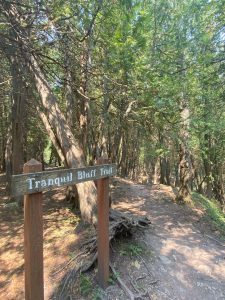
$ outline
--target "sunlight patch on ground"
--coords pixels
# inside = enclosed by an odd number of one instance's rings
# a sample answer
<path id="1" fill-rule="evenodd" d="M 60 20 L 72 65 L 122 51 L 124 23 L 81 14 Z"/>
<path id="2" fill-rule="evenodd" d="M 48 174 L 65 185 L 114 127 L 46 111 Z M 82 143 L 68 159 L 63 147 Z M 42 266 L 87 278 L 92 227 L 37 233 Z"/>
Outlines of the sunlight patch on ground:
<path id="1" fill-rule="evenodd" d="M 196 246 L 192 246 L 180 245 L 179 240 L 176 242 L 170 239 L 163 242 L 163 245 L 161 249 L 160 254 L 165 256 L 173 262 L 177 260 L 182 261 L 183 265 L 186 265 L 196 271 L 200 273 L 215 279 L 218 280 L 225 280 L 225 276 L 224 272 L 225 262 L 220 259 L 216 260 L 216 256 L 218 253 L 214 250 L 204 250 L 202 246 L 202 240 L 196 239 L 193 243 L 197 244 Z"/>
<path id="2" fill-rule="evenodd" d="M 142 200 L 138 200 L 134 202 L 136 203 L 130 202 L 132 203 L 126 202 L 120 202 L 120 203 L 115 205 L 114 207 L 117 209 L 122 210 L 126 212 L 131 212 L 135 214 L 142 215 L 146 215 L 146 212 L 142 210 L 141 209 L 142 205 L 143 206 L 145 202 L 142 198 Z"/>

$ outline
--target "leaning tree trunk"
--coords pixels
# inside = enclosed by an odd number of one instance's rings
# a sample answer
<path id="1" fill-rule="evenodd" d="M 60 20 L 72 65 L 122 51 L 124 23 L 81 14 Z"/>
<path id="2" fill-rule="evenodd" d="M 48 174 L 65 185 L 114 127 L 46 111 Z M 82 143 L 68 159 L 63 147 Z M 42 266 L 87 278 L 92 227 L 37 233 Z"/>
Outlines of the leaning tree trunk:
<path id="1" fill-rule="evenodd" d="M 80 167 L 85 165 L 84 155 L 82 150 L 79 144 L 75 139 L 71 130 L 67 123 L 66 119 L 60 109 L 56 98 L 52 92 L 50 87 L 41 70 L 34 56 L 27 52 L 26 59 L 30 70 L 34 78 L 35 84 L 40 96 L 42 105 L 45 111 L 46 116 L 46 120 L 48 120 L 49 124 L 57 139 L 59 145 L 67 163 L 70 168 Z M 92 181 L 78 184 L 77 187 L 80 203 L 80 208 L 82 217 L 86 220 L 95 224 L 96 220 L 96 201 L 97 197 L 96 188 Z"/>

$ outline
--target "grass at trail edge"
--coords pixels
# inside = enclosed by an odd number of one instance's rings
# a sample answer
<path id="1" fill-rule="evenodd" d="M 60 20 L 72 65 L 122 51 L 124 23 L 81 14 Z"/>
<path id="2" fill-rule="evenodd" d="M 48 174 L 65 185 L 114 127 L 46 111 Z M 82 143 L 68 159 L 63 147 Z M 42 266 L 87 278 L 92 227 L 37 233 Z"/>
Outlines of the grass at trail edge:
<path id="1" fill-rule="evenodd" d="M 206 197 L 202 195 L 197 193 L 193 193 L 192 195 L 192 199 L 195 206 L 199 206 L 204 209 L 205 213 L 204 216 L 207 220 L 208 221 L 215 226 L 215 227 L 223 236 L 224 239 L 225 237 L 225 215 L 220 208 L 219 205 L 218 201 L 217 201 L 213 199 L 209 199 Z"/>

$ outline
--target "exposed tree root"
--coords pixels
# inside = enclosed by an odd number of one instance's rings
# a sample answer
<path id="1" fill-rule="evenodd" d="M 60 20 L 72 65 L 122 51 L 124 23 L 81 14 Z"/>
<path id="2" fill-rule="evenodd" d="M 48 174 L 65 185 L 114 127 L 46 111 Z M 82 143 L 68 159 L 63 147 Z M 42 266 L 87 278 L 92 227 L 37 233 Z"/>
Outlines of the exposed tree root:
<path id="1" fill-rule="evenodd" d="M 58 300 L 63 299 L 67 299 L 68 295 L 71 295 L 75 279 L 77 274 L 88 271 L 94 264 L 97 259 L 97 237 L 96 235 L 90 239 L 82 244 L 80 253 L 73 258 L 69 260 L 66 264 L 59 269 L 54 272 L 53 275 L 54 276 L 58 274 L 62 271 L 66 269 L 73 263 L 72 269 L 64 277 L 56 295 L 52 298 Z M 138 229 L 143 229 L 151 223 L 147 217 L 141 217 L 123 213 L 115 210 L 110 209 L 109 241 L 111 242 L 115 237 L 122 236 L 132 235 L 133 232 Z M 133 299 L 138 299 L 136 298 L 130 298 Z"/>
<path id="2" fill-rule="evenodd" d="M 148 291 L 143 292 L 145 293 L 140 293 L 140 291 L 135 288 L 135 289 L 137 292 L 137 294 L 134 294 L 127 286 L 122 280 L 110 262 L 110 267 L 113 273 L 119 284 L 126 294 L 129 296 L 130 300 L 140 299 L 144 299 L 142 298 L 145 297 L 148 293 Z"/>

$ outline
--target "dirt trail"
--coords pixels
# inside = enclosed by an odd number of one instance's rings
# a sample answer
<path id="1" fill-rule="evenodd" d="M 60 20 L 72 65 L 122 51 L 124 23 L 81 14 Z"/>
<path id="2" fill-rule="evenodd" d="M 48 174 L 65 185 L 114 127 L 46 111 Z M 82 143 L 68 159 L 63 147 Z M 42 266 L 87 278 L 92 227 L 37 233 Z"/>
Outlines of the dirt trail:
<path id="1" fill-rule="evenodd" d="M 153 280 L 157 280 L 157 283 L 149 285 L 149 279 L 142 283 L 143 288 L 148 289 L 151 299 L 174 299 L 212 300 L 225 299 L 225 245 L 221 244 L 210 238 L 213 234 L 204 231 L 204 225 L 201 220 L 202 212 L 178 205 L 172 201 L 174 196 L 172 189 L 164 186 L 153 186 L 151 187 L 135 184 L 129 181 L 121 180 L 117 182 L 117 187 L 114 192 L 113 198 L 117 199 L 114 206 L 121 210 L 148 216 L 152 222 L 150 228 L 145 231 L 144 235 L 136 237 L 138 243 L 144 245 L 147 254 L 143 253 L 139 260 L 140 268 L 133 277 L 138 278 L 142 272 L 151 274 Z M 123 275 L 122 266 L 118 260 L 117 265 L 120 271 Z M 129 286 L 129 277 L 126 282 Z"/>
<path id="2" fill-rule="evenodd" d="M 166 299 L 181 300 L 214 300 L 225 299 L 225 245 L 214 240 L 215 236 L 206 225 L 202 219 L 202 211 L 180 206 L 173 202 L 174 195 L 170 187 L 162 186 L 145 186 L 117 178 L 113 182 L 113 189 L 112 193 L 113 207 L 125 212 L 149 217 L 152 223 L 147 229 L 135 233 L 131 239 L 117 239 L 112 246 L 111 261 L 117 273 L 134 294 L 140 291 L 146 295 L 140 299 L 162 300 Z M 76 255 L 83 240 L 90 235 L 90 228 L 80 222 L 63 199 L 65 190 L 57 190 L 52 193 L 45 194 L 44 207 L 44 254 L 45 276 L 45 299 L 57 299 L 52 294 L 57 288 L 64 274 L 63 272 L 56 276 L 51 275 L 72 257 Z M 23 258 L 23 214 L 18 212 L 11 204 L 7 204 L 7 199 L 3 197 L 4 188 L 2 185 L 0 207 L 0 299 L 9 300 L 24 300 L 24 286 L 23 277 L 24 273 Z M 96 269 L 85 275 L 90 279 L 91 285 L 90 290 L 86 295 L 82 295 L 82 289 L 79 285 L 79 277 L 74 283 L 74 293 L 70 299 L 75 300 L 92 300 L 96 299 L 113 300 L 126 300 L 131 298 L 118 286 L 118 281 L 114 278 L 105 292 L 101 292 L 101 298 L 97 297 L 99 290 L 96 280 Z M 133 250 L 137 255 L 130 255 Z"/>

